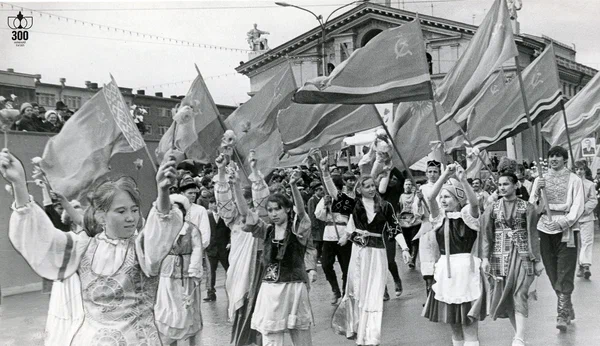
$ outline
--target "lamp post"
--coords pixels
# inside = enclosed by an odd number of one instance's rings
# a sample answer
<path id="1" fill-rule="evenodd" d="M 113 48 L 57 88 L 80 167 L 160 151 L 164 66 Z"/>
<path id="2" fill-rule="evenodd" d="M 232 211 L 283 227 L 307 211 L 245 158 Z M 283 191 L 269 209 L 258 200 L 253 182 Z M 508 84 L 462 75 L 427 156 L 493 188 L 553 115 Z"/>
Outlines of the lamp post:
<path id="1" fill-rule="evenodd" d="M 348 6 L 355 4 L 360 4 L 369 1 L 367 0 L 357 0 L 344 5 L 337 8 L 329 14 L 325 21 L 323 21 L 323 15 L 318 15 L 311 11 L 305 8 L 295 5 L 284 2 L 275 2 L 276 5 L 283 7 L 293 7 L 309 13 L 315 17 L 319 23 L 321 30 L 322 42 L 321 46 L 322 52 L 322 72 L 323 76 L 327 76 L 326 55 L 325 47 L 326 31 L 326 25 L 333 14 L 339 10 Z"/>

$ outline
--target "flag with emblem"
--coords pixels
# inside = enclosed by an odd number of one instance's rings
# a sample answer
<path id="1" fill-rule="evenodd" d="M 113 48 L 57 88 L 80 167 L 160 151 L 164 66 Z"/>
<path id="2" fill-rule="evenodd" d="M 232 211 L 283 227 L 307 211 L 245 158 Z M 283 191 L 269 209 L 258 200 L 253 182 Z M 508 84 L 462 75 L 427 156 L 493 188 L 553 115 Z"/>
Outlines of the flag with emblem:
<path id="1" fill-rule="evenodd" d="M 283 152 L 281 135 L 277 126 L 277 114 L 281 110 L 290 106 L 292 94 L 297 87 L 293 72 L 290 64 L 283 64 L 269 81 L 250 99 L 233 112 L 224 122 L 226 127 L 234 131 L 238 138 L 236 145 L 237 152 L 245 165 L 250 150 L 254 149 L 258 167 L 266 174 L 272 169 L 278 165 L 278 161 Z"/>
<path id="2" fill-rule="evenodd" d="M 418 18 L 412 22 L 383 31 L 372 39 L 362 48 L 355 50 L 348 59 L 337 66 L 328 77 L 319 77 L 307 82 L 294 94 L 294 102 L 314 104 L 321 103 L 350 104 L 375 104 L 379 103 L 415 101 L 431 99 L 431 84 L 422 32 Z"/>
<path id="3" fill-rule="evenodd" d="M 173 145 L 180 151 L 186 154 L 187 158 L 194 159 L 200 162 L 206 163 L 213 162 L 217 155 L 221 138 L 224 133 L 223 127 L 218 109 L 209 91 L 199 70 L 197 70 L 198 74 L 177 110 L 173 113 L 173 122 L 167 131 L 162 137 L 156 150 L 156 155 L 160 163 L 163 156 Z"/>
<path id="4" fill-rule="evenodd" d="M 514 77 L 496 97 L 488 98 L 486 102 L 480 102 L 474 106 L 474 111 L 469 117 L 467 124 L 467 132 L 476 148 L 482 149 L 505 138 L 513 136 L 527 128 L 527 120 L 518 78 Z M 541 122 L 561 109 L 562 94 L 553 46 L 551 45 L 526 68 L 522 74 L 525 92 L 529 107 L 531 119 L 534 124 Z"/>
<path id="5" fill-rule="evenodd" d="M 565 105 L 569 135 L 573 143 L 579 142 L 600 128 L 600 73 L 596 73 L 592 80 L 572 98 Z M 562 112 L 558 112 L 551 117 L 542 129 L 542 133 L 545 139 L 552 145 L 563 145 L 567 144 L 567 135 Z"/>
<path id="6" fill-rule="evenodd" d="M 504 62 L 518 55 L 518 51 L 515 43 L 508 11 L 506 0 L 495 0 L 493 5 L 474 35 L 465 51 L 453 67 L 437 86 L 435 93 L 436 100 L 440 103 L 445 111 L 440 123 L 454 117 L 458 111 L 469 103 L 479 92 L 482 86 L 491 74 L 501 67 Z"/>
<path id="7" fill-rule="evenodd" d="M 77 197 L 78 193 L 89 187 L 94 181 L 108 172 L 111 157 L 118 153 L 128 153 L 137 151 L 144 148 L 145 143 L 132 117 L 120 91 L 112 75 L 111 82 L 106 85 L 79 109 L 65 124 L 61 131 L 47 142 L 40 165 L 47 177 L 53 189 L 61 193 L 70 199 Z"/>

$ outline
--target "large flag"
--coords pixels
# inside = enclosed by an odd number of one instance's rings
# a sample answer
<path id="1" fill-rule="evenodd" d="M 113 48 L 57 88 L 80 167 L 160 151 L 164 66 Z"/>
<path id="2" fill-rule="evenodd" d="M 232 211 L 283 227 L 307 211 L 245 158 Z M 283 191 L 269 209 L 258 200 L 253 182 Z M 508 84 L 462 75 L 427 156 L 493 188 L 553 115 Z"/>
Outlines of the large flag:
<path id="1" fill-rule="evenodd" d="M 75 197 L 96 180 L 108 172 L 110 158 L 117 153 L 126 153 L 138 151 L 144 147 L 145 143 L 135 124 L 126 104 L 115 81 L 111 75 L 111 82 L 106 85 L 78 110 L 65 124 L 60 133 L 50 139 L 46 145 L 40 165 L 47 177 L 53 189 L 61 193 L 70 199 Z"/>
<path id="2" fill-rule="evenodd" d="M 568 129 L 572 142 L 576 143 L 587 137 L 600 127 L 600 73 L 597 73 L 591 81 L 570 100 L 565 104 L 567 119 Z M 567 143 L 567 137 L 562 112 L 558 112 L 551 117 L 542 129 L 542 133 L 546 140 L 552 145 L 563 145 Z"/>
<path id="3" fill-rule="evenodd" d="M 335 68 L 330 76 L 317 78 L 306 83 L 294 96 L 294 102 L 300 103 L 369 104 L 426 100 L 432 98 L 430 77 L 426 60 L 425 46 L 418 17 L 416 20 L 398 27 L 389 29 L 377 35 L 362 48 L 355 50 L 349 58 Z"/>
<path id="4" fill-rule="evenodd" d="M 486 98 L 474 106 L 475 111 L 470 115 L 467 125 L 467 132 L 475 146 L 481 149 L 524 130 L 528 125 L 518 78 L 514 77 L 503 90 L 494 97 Z M 559 110 L 562 97 L 554 49 L 551 45 L 534 61 L 523 71 L 522 76 L 532 122 L 537 124 Z"/>
<path id="5" fill-rule="evenodd" d="M 436 88 L 436 100 L 443 106 L 446 115 L 440 120 L 443 122 L 451 118 L 475 97 L 488 77 L 507 60 L 518 55 L 518 51 L 513 36 L 506 0 L 495 0 L 493 5 L 470 42 L 465 52 Z"/>
<path id="6" fill-rule="evenodd" d="M 281 136 L 277 126 L 277 115 L 280 110 L 289 107 L 292 95 L 297 86 L 290 64 L 285 64 L 252 98 L 237 109 L 225 120 L 226 127 L 233 130 L 238 137 L 236 148 L 244 165 L 250 150 L 254 149 L 256 153 L 257 165 L 265 174 L 278 165 L 278 161 L 283 152 Z"/>
<path id="7" fill-rule="evenodd" d="M 440 145 L 436 131 L 435 118 L 433 112 L 432 101 L 420 101 L 416 102 L 403 103 L 398 106 L 394 120 L 390 127 L 390 133 L 394 136 L 394 140 L 406 163 L 409 167 L 416 163 L 429 154 L 432 150 Z M 456 124 L 452 122 L 447 122 L 439 126 L 443 141 L 447 141 L 461 134 L 460 130 Z M 443 111 L 439 103 L 434 102 L 438 113 Z"/>
<path id="8" fill-rule="evenodd" d="M 224 132 L 223 127 L 221 123 L 220 114 L 204 81 L 198 70 L 198 75 L 181 103 L 180 107 L 188 106 L 192 108 L 187 112 L 178 117 L 175 117 L 173 122 L 167 131 L 162 137 L 156 150 L 157 157 L 160 161 L 165 153 L 171 148 L 173 141 L 173 136 L 175 131 L 175 144 L 176 148 L 185 153 L 187 157 L 205 163 L 212 162 L 216 158 L 221 138 Z"/>
<path id="9" fill-rule="evenodd" d="M 341 141 L 345 136 L 374 128 L 380 125 L 378 118 L 378 112 L 375 105 L 331 105 L 323 104 L 315 105 L 293 104 L 278 113 L 278 126 L 282 138 L 284 151 L 292 155 L 306 154 L 311 148 L 322 148 Z"/>

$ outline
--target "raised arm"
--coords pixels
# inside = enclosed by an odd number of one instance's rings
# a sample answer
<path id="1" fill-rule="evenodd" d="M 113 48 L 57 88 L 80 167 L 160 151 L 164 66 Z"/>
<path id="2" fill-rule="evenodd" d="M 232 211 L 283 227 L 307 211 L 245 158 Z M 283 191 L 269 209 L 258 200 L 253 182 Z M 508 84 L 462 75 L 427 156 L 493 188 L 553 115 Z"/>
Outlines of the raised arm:
<path id="1" fill-rule="evenodd" d="M 254 155 L 253 149 L 250 153 L 250 157 L 249 160 L 251 168 L 251 174 L 249 178 L 251 182 L 252 195 L 254 207 L 260 217 L 266 217 L 267 213 L 266 208 L 266 202 L 270 194 L 268 187 L 261 172 L 257 167 L 257 161 Z"/>
<path id="2" fill-rule="evenodd" d="M 301 170 L 295 170 L 292 174 L 289 182 L 292 193 L 294 205 L 296 206 L 296 212 L 299 220 L 303 219 L 307 216 L 305 208 L 304 201 L 300 192 L 297 186 L 297 182 L 301 179 Z"/>
<path id="3" fill-rule="evenodd" d="M 328 159 L 326 156 L 324 159 L 323 157 L 319 163 L 319 166 L 322 173 L 323 179 L 323 183 L 326 191 L 334 200 L 337 199 L 338 194 L 339 192 L 332 179 L 328 169 L 327 166 Z"/>
<path id="4" fill-rule="evenodd" d="M 30 197 L 27 189 L 24 168 L 20 161 L 5 148 L 0 153 L 0 172 L 7 181 L 12 184 L 15 201 L 9 224 L 9 238 L 15 249 L 19 252 L 38 275 L 51 280 L 62 280 L 73 274 L 77 269 L 83 253 L 87 247 L 90 239 L 84 231 L 79 234 L 63 232 L 55 228 L 46 214 Z"/>
<path id="5" fill-rule="evenodd" d="M 214 190 L 218 213 L 228 227 L 231 227 L 231 224 L 235 222 L 236 219 L 239 215 L 239 211 L 235 202 L 233 190 L 226 176 L 225 167 L 225 162 L 224 158 L 221 154 L 215 161 L 218 170 L 215 182 L 215 186 Z"/>
<path id="6" fill-rule="evenodd" d="M 55 199 L 57 199 L 60 203 L 64 209 L 66 213 L 70 216 L 74 224 L 78 226 L 83 227 L 83 214 L 77 211 L 66 198 L 65 196 L 55 191 L 54 192 L 50 192 L 51 196 L 53 194 Z"/>
<path id="7" fill-rule="evenodd" d="M 175 168 L 176 162 L 174 156 L 169 156 L 169 158 L 162 163 L 157 172 L 156 178 L 158 194 L 157 199 L 147 218 L 146 224 L 136 239 L 136 254 L 142 271 L 148 276 L 157 276 L 160 270 L 160 265 L 163 260 L 171 250 L 173 244 L 183 225 L 183 216 L 181 212 L 178 208 L 172 206 L 169 196 L 169 188 L 175 184 L 176 178 L 176 173 Z"/>
<path id="8" fill-rule="evenodd" d="M 455 164 L 455 169 L 458 180 L 462 183 L 469 205 L 469 211 L 471 215 L 475 218 L 479 218 L 479 202 L 478 198 L 476 194 L 467 180 L 467 175 L 463 167 L 458 164 Z"/>

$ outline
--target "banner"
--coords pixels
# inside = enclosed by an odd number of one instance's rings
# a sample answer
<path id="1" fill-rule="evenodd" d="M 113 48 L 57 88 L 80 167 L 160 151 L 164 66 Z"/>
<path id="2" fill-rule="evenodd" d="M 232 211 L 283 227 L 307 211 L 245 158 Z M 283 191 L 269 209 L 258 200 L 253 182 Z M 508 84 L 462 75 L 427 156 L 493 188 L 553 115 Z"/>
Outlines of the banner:
<path id="1" fill-rule="evenodd" d="M 566 103 L 565 107 L 567 119 L 568 129 L 572 142 L 580 142 L 583 138 L 587 137 L 594 132 L 600 127 L 600 73 L 597 73 L 591 81 L 570 100 Z M 552 145 L 563 145 L 567 144 L 567 137 L 562 112 L 560 111 L 552 116 L 544 126 L 541 131 L 545 139 Z"/>
<path id="2" fill-rule="evenodd" d="M 518 51 L 515 43 L 508 11 L 506 0 L 495 0 L 492 7 L 477 30 L 465 52 L 436 88 L 436 99 L 442 106 L 446 114 L 439 122 L 444 122 L 450 119 L 476 96 L 484 83 L 493 72 L 502 66 L 505 61 L 518 55 Z"/>
<path id="3" fill-rule="evenodd" d="M 44 151 L 40 165 L 44 171 L 53 189 L 64 195 L 69 199 L 76 198 L 78 193 L 86 189 L 97 179 L 108 173 L 110 157 L 118 153 L 125 153 L 138 151 L 144 147 L 145 143 L 135 124 L 126 104 L 115 81 L 111 75 L 111 82 L 106 85 L 79 109 L 65 124 L 60 133 L 49 139 Z"/>
<path id="4" fill-rule="evenodd" d="M 386 30 L 377 35 L 362 48 L 355 50 L 349 58 L 335 68 L 330 76 L 317 78 L 306 83 L 294 96 L 294 102 L 314 104 L 323 103 L 332 104 L 370 104 L 427 100 L 432 98 L 431 91 L 431 84 L 422 32 L 418 18 L 412 22 Z"/>
<path id="5" fill-rule="evenodd" d="M 470 115 L 467 125 L 467 132 L 476 147 L 482 149 L 507 137 L 513 136 L 527 128 L 527 120 L 518 79 L 516 75 L 496 97 L 483 99 L 474 106 L 474 112 Z M 525 91 L 530 111 L 531 119 L 534 124 L 542 121 L 559 110 L 562 95 L 554 50 L 551 45 L 524 70 L 522 74 Z"/>

